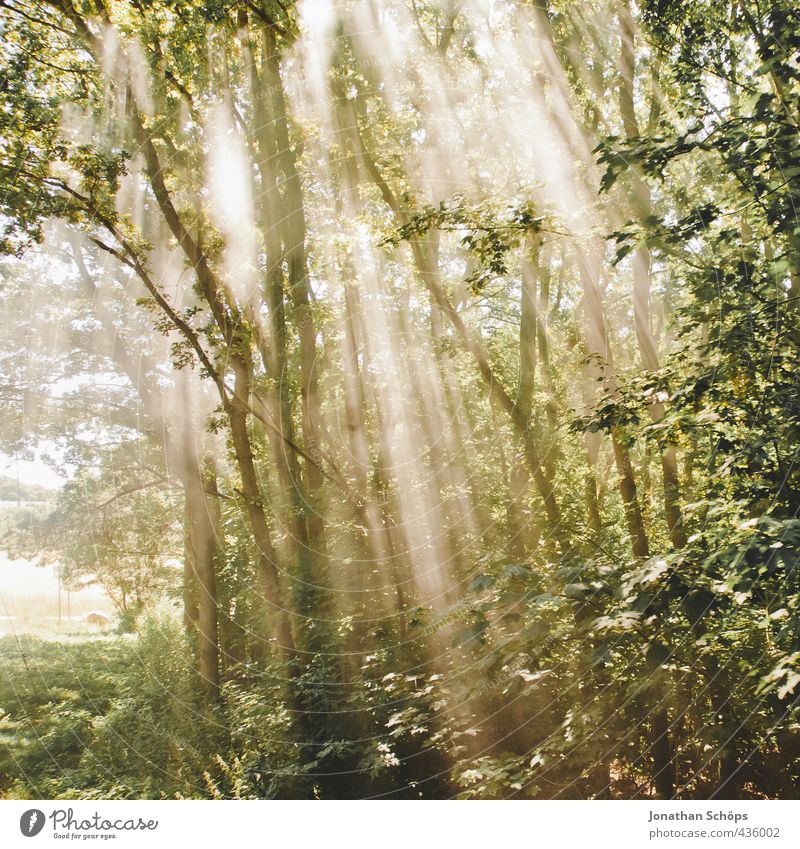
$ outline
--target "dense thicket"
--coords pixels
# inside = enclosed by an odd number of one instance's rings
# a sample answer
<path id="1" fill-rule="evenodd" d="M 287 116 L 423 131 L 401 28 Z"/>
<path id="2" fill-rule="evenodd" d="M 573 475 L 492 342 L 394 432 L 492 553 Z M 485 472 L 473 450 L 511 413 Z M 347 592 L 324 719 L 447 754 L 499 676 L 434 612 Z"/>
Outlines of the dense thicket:
<path id="1" fill-rule="evenodd" d="M 795 797 L 800 782 L 798 508 L 800 201 L 800 14 L 785 2 L 462 2 L 458 0 L 306 0 L 302 4 L 226 0 L 9 0 L 0 4 L 0 194 L 2 205 L 2 450 L 20 456 L 45 445 L 66 479 L 51 516 L 8 530 L 7 545 L 61 560 L 67 581 L 99 580 L 137 634 L 74 646 L 4 644 L 2 791 L 39 796 L 704 798 Z"/>

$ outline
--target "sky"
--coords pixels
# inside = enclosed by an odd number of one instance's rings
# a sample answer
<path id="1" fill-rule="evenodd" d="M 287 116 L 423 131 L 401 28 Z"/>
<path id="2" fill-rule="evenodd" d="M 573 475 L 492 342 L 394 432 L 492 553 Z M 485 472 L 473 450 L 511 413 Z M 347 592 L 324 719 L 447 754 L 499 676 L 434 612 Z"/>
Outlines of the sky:
<path id="1" fill-rule="evenodd" d="M 18 460 L 0 451 L 0 475 L 13 478 L 19 477 L 20 484 L 35 484 L 59 490 L 63 483 L 63 479 L 48 465 L 37 456 L 35 460 Z"/>

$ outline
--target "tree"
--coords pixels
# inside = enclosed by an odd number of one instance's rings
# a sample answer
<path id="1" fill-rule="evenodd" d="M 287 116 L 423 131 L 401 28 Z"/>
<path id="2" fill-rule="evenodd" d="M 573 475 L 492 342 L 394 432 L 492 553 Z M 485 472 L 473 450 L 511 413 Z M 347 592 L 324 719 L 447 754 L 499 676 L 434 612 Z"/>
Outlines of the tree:
<path id="1" fill-rule="evenodd" d="M 186 671 L 182 636 L 167 654 L 208 728 L 208 747 L 154 762 L 182 777 L 152 784 L 159 791 L 226 796 L 709 797 L 790 796 L 800 776 L 800 756 L 789 737 L 797 718 L 796 453 L 798 238 L 794 218 L 798 107 L 796 13 L 783 3 L 497 3 L 490 17 L 453 2 L 337 3 L 323 14 L 291 3 L 49 0 L 30 7 L 11 0 L 0 5 L 0 198 L 3 268 L 4 341 L 0 448 L 17 454 L 51 443 L 66 474 L 50 541 L 75 575 L 102 579 L 122 606 L 145 607 L 182 577 L 183 625 L 195 672 Z M 186 738 L 176 702 L 149 691 L 127 705 L 105 706 L 110 729 L 175 708 L 175 739 Z M 148 780 L 130 766 L 131 787 Z"/>

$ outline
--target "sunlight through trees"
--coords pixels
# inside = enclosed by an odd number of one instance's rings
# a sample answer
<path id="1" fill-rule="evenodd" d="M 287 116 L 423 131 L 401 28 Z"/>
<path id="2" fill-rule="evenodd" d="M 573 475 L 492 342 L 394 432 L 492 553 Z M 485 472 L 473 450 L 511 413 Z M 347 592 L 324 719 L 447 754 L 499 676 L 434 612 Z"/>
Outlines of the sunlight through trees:
<path id="1" fill-rule="evenodd" d="M 100 585 L 121 615 L 116 636 L 59 643 L 34 636 L 0 641 L 0 794 L 26 796 L 258 798 L 796 798 L 800 779 L 799 478 L 800 268 L 800 16 L 790 3 L 570 0 L 264 0 L 8 0 L 0 3 L 0 292 L 5 331 L 0 346 L 0 450 L 13 459 L 48 451 L 64 482 L 48 508 L 0 520 L 3 549 L 61 563 L 64 586 Z"/>

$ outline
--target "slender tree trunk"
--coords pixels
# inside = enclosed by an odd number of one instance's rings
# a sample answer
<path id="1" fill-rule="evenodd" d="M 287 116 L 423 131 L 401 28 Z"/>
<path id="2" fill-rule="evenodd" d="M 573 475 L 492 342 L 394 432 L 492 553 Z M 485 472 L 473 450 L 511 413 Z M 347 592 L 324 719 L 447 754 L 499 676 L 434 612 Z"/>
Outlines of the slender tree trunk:
<path id="1" fill-rule="evenodd" d="M 543 370 L 547 370 L 547 341 L 539 314 L 540 300 L 538 285 L 541 274 L 540 260 L 543 240 L 539 233 L 532 231 L 527 235 L 522 266 L 519 341 L 519 379 L 515 404 L 520 409 L 532 428 L 534 419 L 534 395 L 539 352 L 543 354 Z M 509 509 L 509 515 L 514 532 L 511 545 L 511 553 L 521 558 L 525 556 L 530 544 L 530 535 L 526 520 L 524 505 L 529 479 L 522 443 L 519 435 L 515 434 L 514 442 L 515 450 L 512 456 L 510 474 L 511 499 Z M 544 463 L 545 474 L 552 482 L 554 470 L 548 460 L 548 451 Z"/>
<path id="2" fill-rule="evenodd" d="M 595 375 L 598 385 L 603 385 L 607 393 L 614 395 L 616 391 L 616 380 L 600 288 L 585 257 L 578 250 L 577 257 L 583 292 L 583 301 L 585 345 L 589 358 L 589 370 Z M 638 558 L 649 557 L 649 544 L 639 500 L 633 468 L 624 435 L 618 425 L 611 425 L 611 437 L 615 461 L 619 478 L 619 489 L 623 504 L 634 556 Z"/>
<path id="3" fill-rule="evenodd" d="M 263 45 L 265 80 L 271 108 L 270 116 L 275 135 L 278 168 L 283 178 L 283 254 L 287 263 L 289 291 L 300 344 L 300 382 L 304 448 L 316 462 L 304 465 L 307 501 L 306 516 L 309 552 L 319 566 L 325 560 L 324 524 L 321 500 L 323 481 L 320 449 L 323 420 L 319 396 L 317 334 L 311 302 L 311 294 L 306 251 L 306 223 L 302 187 L 296 163 L 296 155 L 290 139 L 287 117 L 287 105 L 281 77 L 274 31 L 268 26 L 263 28 Z"/>
<path id="4" fill-rule="evenodd" d="M 656 342 L 652 330 L 650 298 L 651 292 L 651 257 L 648 249 L 641 245 L 633 255 L 633 301 L 636 338 L 643 366 L 648 371 L 657 372 L 660 368 Z M 634 40 L 635 25 L 629 0 L 620 0 L 619 8 L 621 39 L 619 98 L 620 113 L 626 135 L 630 140 L 640 136 L 634 101 L 635 60 Z M 663 482 L 664 514 L 673 545 L 678 549 L 685 547 L 686 539 L 680 503 L 680 483 L 677 454 L 674 444 L 667 444 L 661 447 L 660 456 Z M 635 170 L 632 175 L 634 213 L 643 218 L 651 213 L 652 206 L 649 187 Z M 659 402 L 651 406 L 650 414 L 655 423 L 664 417 L 664 404 Z"/>
<path id="5" fill-rule="evenodd" d="M 584 442 L 588 466 L 584 479 L 584 484 L 586 496 L 587 514 L 589 526 L 595 535 L 599 536 L 602 531 L 602 522 L 596 470 L 600 446 L 600 434 L 587 432 L 584 436 Z"/>
<path id="6" fill-rule="evenodd" d="M 578 259 L 580 276 L 584 293 L 584 309 L 586 316 L 586 346 L 595 361 L 595 368 L 608 393 L 612 395 L 617 391 L 610 346 L 600 290 L 585 258 L 579 252 Z M 633 467 L 622 430 L 616 425 L 611 427 L 611 438 L 619 480 L 619 488 L 624 507 L 633 553 L 636 558 L 648 558 L 650 553 L 648 538 L 639 501 Z M 667 711 L 662 699 L 653 711 L 650 730 L 651 751 L 654 761 L 653 777 L 660 798 L 671 798 L 674 794 L 674 756 L 669 735 L 669 723 Z"/>
<path id="7" fill-rule="evenodd" d="M 311 540 L 309 522 L 314 510 L 297 456 L 294 452 L 286 450 L 286 443 L 296 441 L 288 357 L 288 338 L 284 297 L 285 274 L 284 269 L 288 240 L 297 236 L 287 230 L 288 200 L 280 191 L 281 177 L 278 164 L 282 161 L 281 143 L 283 139 L 272 117 L 275 85 L 280 85 L 277 57 L 263 56 L 261 73 L 257 66 L 247 12 L 241 9 L 238 14 L 239 39 L 248 76 L 253 108 L 253 132 L 261 181 L 260 205 L 261 227 L 265 240 L 267 267 L 264 288 L 269 311 L 270 344 L 262 344 L 262 358 L 268 376 L 269 394 L 268 402 L 273 418 L 279 425 L 279 433 L 270 433 L 271 445 L 290 514 L 289 523 L 293 529 L 289 545 L 299 567 L 301 579 L 313 582 L 311 562 L 314 546 L 320 542 Z M 304 427 L 305 450 L 319 462 L 319 453 L 313 440 L 309 443 Z M 307 464 L 311 467 L 307 472 L 321 485 L 322 475 L 319 465 Z M 265 37 L 261 50 L 275 50 L 275 45 Z"/>
<path id="8" fill-rule="evenodd" d="M 274 625 L 274 636 L 279 654 L 287 661 L 294 657 L 295 645 L 288 608 L 280 585 L 277 556 L 272 542 L 260 491 L 247 425 L 247 411 L 239 399 L 248 399 L 250 394 L 250 377 L 248 365 L 242 358 L 237 357 L 232 362 L 235 378 L 235 398 L 228 400 L 226 410 L 230 426 L 232 441 L 242 484 L 242 496 L 257 551 L 259 573 L 265 597 L 271 609 Z"/>
<path id="9" fill-rule="evenodd" d="M 216 476 L 210 461 L 202 473 L 197 465 L 187 469 L 184 478 L 184 489 L 186 501 L 187 537 L 187 555 L 191 566 L 197 615 L 194 621 L 198 646 L 199 672 L 205 694 L 209 701 L 217 698 L 219 692 L 220 658 L 218 632 L 218 611 L 215 566 L 219 517 L 219 506 L 216 491 Z"/>

